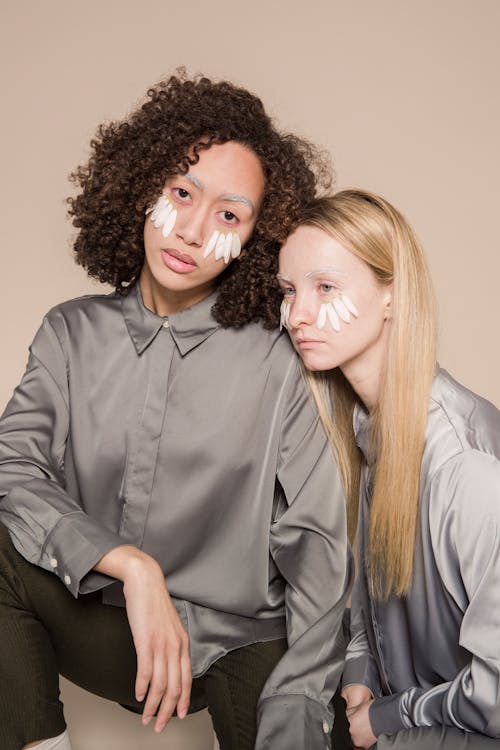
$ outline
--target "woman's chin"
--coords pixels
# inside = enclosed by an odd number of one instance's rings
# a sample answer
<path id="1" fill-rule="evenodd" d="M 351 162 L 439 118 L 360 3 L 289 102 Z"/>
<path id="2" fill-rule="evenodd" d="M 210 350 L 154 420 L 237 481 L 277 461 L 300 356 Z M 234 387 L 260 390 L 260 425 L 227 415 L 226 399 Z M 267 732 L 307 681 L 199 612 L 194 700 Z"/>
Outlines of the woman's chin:
<path id="1" fill-rule="evenodd" d="M 300 352 L 300 355 L 306 368 L 313 372 L 317 372 L 331 370 L 339 365 L 338 359 L 313 353 L 305 352 Z"/>

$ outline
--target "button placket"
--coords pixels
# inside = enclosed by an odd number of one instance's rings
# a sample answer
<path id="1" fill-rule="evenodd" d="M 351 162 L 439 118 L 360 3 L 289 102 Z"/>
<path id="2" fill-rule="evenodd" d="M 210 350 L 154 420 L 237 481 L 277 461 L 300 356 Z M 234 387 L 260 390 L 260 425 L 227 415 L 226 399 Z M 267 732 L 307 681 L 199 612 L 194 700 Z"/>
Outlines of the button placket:
<path id="1" fill-rule="evenodd" d="M 140 422 L 130 440 L 130 455 L 127 467 L 127 477 L 123 479 L 126 487 L 126 498 L 119 535 L 131 543 L 141 546 L 144 534 L 150 500 L 152 495 L 156 465 L 163 424 L 167 403 L 168 382 L 175 346 L 172 336 L 157 336 L 142 356 L 149 357 L 148 379 L 145 402 L 142 410 Z"/>

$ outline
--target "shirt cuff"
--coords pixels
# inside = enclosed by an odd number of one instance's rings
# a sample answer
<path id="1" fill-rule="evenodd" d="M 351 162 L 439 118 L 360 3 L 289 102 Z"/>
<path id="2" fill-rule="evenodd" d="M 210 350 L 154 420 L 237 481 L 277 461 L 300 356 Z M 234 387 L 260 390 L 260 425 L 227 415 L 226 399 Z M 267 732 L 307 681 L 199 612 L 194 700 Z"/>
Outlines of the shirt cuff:
<path id="1" fill-rule="evenodd" d="M 46 569 L 51 570 L 58 576 L 75 598 L 80 593 L 85 593 L 102 588 L 110 583 L 115 582 L 113 578 L 99 574 L 98 583 L 92 575 L 81 587 L 82 579 L 91 571 L 96 564 L 107 552 L 125 543 L 118 535 L 111 532 L 96 523 L 82 511 L 63 515 L 48 537 L 42 549 L 39 564 Z"/>
<path id="2" fill-rule="evenodd" d="M 280 695 L 269 696 L 259 702 L 257 715 L 258 729 L 255 750 L 314 750 L 331 750 L 331 735 L 334 715 L 330 707 L 325 707 L 322 703 L 302 695 Z"/>
<path id="3" fill-rule="evenodd" d="M 358 684 L 366 686 L 371 692 L 374 697 L 381 696 L 380 682 L 377 667 L 373 659 L 368 653 L 351 659 L 347 658 L 344 668 L 342 679 L 342 686 L 345 687 L 352 684 Z"/>
<path id="4" fill-rule="evenodd" d="M 408 728 L 404 723 L 402 718 L 400 709 L 401 701 L 401 693 L 388 696 L 380 697 L 373 700 L 369 708 L 369 718 L 372 728 L 373 734 L 377 737 L 382 734 L 391 735 Z"/>

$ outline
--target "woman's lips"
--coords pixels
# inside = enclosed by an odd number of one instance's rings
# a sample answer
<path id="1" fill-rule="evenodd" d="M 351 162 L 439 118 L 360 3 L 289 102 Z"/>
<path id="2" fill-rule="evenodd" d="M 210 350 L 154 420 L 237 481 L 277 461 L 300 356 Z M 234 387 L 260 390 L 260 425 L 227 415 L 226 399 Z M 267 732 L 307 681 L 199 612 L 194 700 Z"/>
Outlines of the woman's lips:
<path id="1" fill-rule="evenodd" d="M 190 255 L 185 254 L 173 249 L 166 249 L 161 251 L 162 258 L 165 265 L 171 270 L 177 273 L 188 273 L 193 271 L 198 266 Z"/>
<path id="2" fill-rule="evenodd" d="M 320 340 L 310 339 L 297 339 L 295 342 L 295 346 L 301 349 L 308 349 L 313 348 L 324 342 Z"/>

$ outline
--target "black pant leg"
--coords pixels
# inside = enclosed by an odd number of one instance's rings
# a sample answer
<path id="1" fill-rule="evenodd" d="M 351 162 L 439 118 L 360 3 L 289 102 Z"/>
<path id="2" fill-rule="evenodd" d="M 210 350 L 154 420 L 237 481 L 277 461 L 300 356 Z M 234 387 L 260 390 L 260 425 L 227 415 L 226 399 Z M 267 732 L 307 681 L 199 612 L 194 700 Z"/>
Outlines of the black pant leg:
<path id="1" fill-rule="evenodd" d="M 205 694 L 217 737 L 221 750 L 254 750 L 257 727 L 256 721 L 257 703 L 268 676 L 287 649 L 286 638 L 268 642 L 252 644 L 230 652 L 210 667 L 204 678 Z"/>
<path id="2" fill-rule="evenodd" d="M 335 717 L 331 736 L 332 746 L 333 750 L 351 750 L 353 747 L 349 732 L 349 724 L 346 715 L 346 704 L 344 700 L 340 695 L 340 690 L 335 695 L 333 701 L 333 705 Z"/>
<path id="3" fill-rule="evenodd" d="M 59 672 L 78 685 L 100 696 L 141 708 L 134 695 L 136 655 L 126 613 L 122 608 L 103 605 L 98 596 L 87 596 L 75 599 L 55 575 L 27 562 L 15 549 L 5 528 L 0 526 L 0 747 L 4 750 L 15 750 L 30 742 L 58 735 L 65 730 L 63 710 L 59 697 Z"/>

